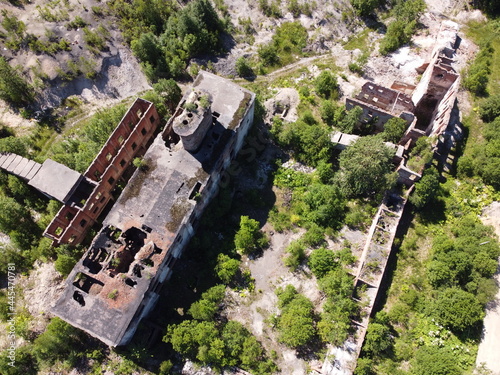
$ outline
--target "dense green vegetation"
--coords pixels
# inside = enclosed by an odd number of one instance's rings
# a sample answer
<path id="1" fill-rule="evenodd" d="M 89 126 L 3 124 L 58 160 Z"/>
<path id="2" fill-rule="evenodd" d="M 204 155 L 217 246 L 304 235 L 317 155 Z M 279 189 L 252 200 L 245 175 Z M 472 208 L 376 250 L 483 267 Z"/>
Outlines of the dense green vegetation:
<path id="1" fill-rule="evenodd" d="M 247 255 L 254 251 L 259 250 L 267 246 L 268 240 L 265 236 L 259 229 L 260 223 L 256 220 L 252 219 L 247 216 L 241 216 L 240 221 L 240 227 L 235 236 L 234 240 L 236 251 L 241 254 L 245 254 Z"/>
<path id="2" fill-rule="evenodd" d="M 382 134 L 385 141 L 391 142 L 396 144 L 400 141 L 406 130 L 408 126 L 408 124 L 405 120 L 401 118 L 393 117 L 387 121 L 384 125 L 384 130 Z"/>
<path id="3" fill-rule="evenodd" d="M 227 366 L 237 366 L 257 374 L 269 374 L 276 368 L 273 362 L 265 357 L 265 353 L 261 345 L 240 322 L 230 321 L 223 323 L 209 321 L 187 320 L 179 324 L 169 326 L 163 341 L 170 343 L 175 350 L 184 356 L 200 363 L 220 369 Z"/>
<path id="4" fill-rule="evenodd" d="M 380 53 L 384 55 L 394 51 L 403 45 L 410 42 L 412 37 L 418 26 L 418 21 L 426 6 L 424 0 L 410 0 L 406 1 L 402 0 L 397 0 L 391 12 L 391 16 L 395 18 L 388 26 L 386 33 L 380 44 Z"/>
<path id="5" fill-rule="evenodd" d="M 7 350 L 0 355 L 0 373 L 7 375 L 20 375 L 24 374 L 35 375 L 38 371 L 50 368 L 54 363 L 59 362 L 63 364 L 62 368 L 69 370 L 82 360 L 88 364 L 91 359 L 96 357 L 96 353 L 88 347 L 96 347 L 96 342 L 85 335 L 79 330 L 73 327 L 67 323 L 56 317 L 52 319 L 44 332 L 34 339 L 30 339 L 25 345 L 17 348 L 16 353 L 15 367 L 9 366 L 10 360 L 7 356 Z M 97 350 L 98 354 L 105 349 L 102 347 Z M 21 323 L 15 323 L 20 327 Z"/>
<path id="6" fill-rule="evenodd" d="M 0 248 L 0 272 L 4 273 L 7 269 L 7 263 L 11 262 L 15 263 L 19 270 L 25 270 L 30 268 L 36 259 L 54 256 L 56 252 L 51 248 L 49 239 L 41 239 L 42 232 L 58 210 L 59 204 L 54 201 L 49 202 L 37 192 L 16 177 L 2 172 L 0 176 L 0 231 L 8 235 L 11 241 Z M 35 222 L 32 212 L 40 213 L 40 218 Z"/>
<path id="7" fill-rule="evenodd" d="M 468 126 L 469 134 L 466 150 L 458 163 L 458 172 L 460 177 L 470 177 L 479 176 L 486 183 L 500 190 L 500 155 L 499 151 L 500 139 L 500 96 L 496 93 L 499 87 L 498 80 L 500 73 L 500 47 L 498 25 L 499 20 L 494 20 L 484 24 L 474 24 L 470 32 L 482 46 L 480 51 L 468 69 L 464 84 L 470 91 L 478 96 L 476 100 L 479 117 L 475 114 L 468 115 L 464 122 Z M 477 87 L 474 82 L 479 82 Z"/>
<path id="8" fill-rule="evenodd" d="M 288 284 L 284 289 L 280 288 L 276 291 L 279 300 L 278 305 L 281 310 L 281 312 L 277 319 L 277 326 L 279 333 L 279 340 L 289 347 L 297 347 L 306 345 L 312 340 L 316 333 L 313 311 L 313 304 L 304 296 L 298 293 L 293 285 Z"/>
<path id="9" fill-rule="evenodd" d="M 376 8 L 380 5 L 380 1 L 378 0 L 351 0 L 351 3 L 356 12 L 359 16 L 367 16 L 373 13 Z"/>
<path id="10" fill-rule="evenodd" d="M 161 2 L 150 0 L 135 0 L 130 3 L 122 0 L 114 0 L 109 5 L 114 14 L 120 18 L 120 23 L 125 39 L 129 42 L 134 53 L 140 60 L 144 71 L 147 77 L 154 82 L 159 78 L 180 77 L 184 74 L 187 61 L 192 57 L 207 53 L 215 54 L 221 51 L 220 34 L 226 29 L 209 0 L 197 0 L 190 2 L 183 8 L 177 9 L 177 3 L 171 2 Z"/>
<path id="11" fill-rule="evenodd" d="M 403 241 L 398 253 L 398 264 L 382 316 L 371 323 L 364 348 L 364 359 L 360 362 L 369 361 L 374 373 L 404 373 L 400 364 L 409 362 L 413 373 L 423 374 L 448 373 L 464 374 L 474 366 L 476 346 L 479 340 L 485 304 L 493 298 L 496 288 L 492 275 L 496 270 L 500 247 L 493 237 L 492 229 L 480 223 L 475 213 L 492 200 L 492 191 L 484 187 L 474 187 L 451 180 L 442 187 L 445 191 L 432 206 L 423 209 Z M 470 197 L 477 197 L 480 190 L 483 198 L 478 202 L 471 204 Z M 449 367 L 448 353 L 454 353 L 455 359 L 453 367 Z M 444 220 L 437 222 L 429 221 L 429 217 L 444 216 Z M 384 342 L 378 349 L 373 350 L 373 344 Z M 361 365 L 357 373 L 367 373 Z M 432 360 L 440 362 L 436 365 Z M 373 340 L 368 339 L 373 335 Z"/>

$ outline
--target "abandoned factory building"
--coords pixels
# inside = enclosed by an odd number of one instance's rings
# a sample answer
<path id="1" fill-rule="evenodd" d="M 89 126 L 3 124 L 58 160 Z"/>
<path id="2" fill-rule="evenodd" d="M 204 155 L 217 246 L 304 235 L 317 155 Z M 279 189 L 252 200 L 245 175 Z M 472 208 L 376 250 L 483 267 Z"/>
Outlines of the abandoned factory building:
<path id="1" fill-rule="evenodd" d="M 176 260 L 181 254 L 193 232 L 205 207 L 216 193 L 224 171 L 241 148 L 245 136 L 253 121 L 255 95 L 230 81 L 202 71 L 184 96 L 172 117 L 144 154 L 141 167 L 137 168 L 119 197 L 103 221 L 102 228 L 66 280 L 65 289 L 52 310 L 59 317 L 94 336 L 110 346 L 126 345 L 136 330 L 140 321 L 153 307 L 158 299 L 161 286 L 169 277 Z M 96 159 L 96 163 L 84 175 L 91 180 L 94 175 L 104 185 L 96 194 L 96 188 L 82 206 L 93 204 L 91 210 L 100 209 L 120 175 L 122 161 L 126 164 L 132 155 L 131 149 L 141 147 L 146 143 L 129 142 L 127 134 L 121 134 L 121 124 Z M 82 209 L 65 205 L 47 231 L 57 243 L 76 235 L 74 242 L 79 239 L 79 232 L 72 230 L 70 234 L 63 234 L 73 226 L 66 218 L 67 211 L 76 217 Z M 157 114 L 150 102 L 147 107 L 141 107 L 141 116 L 132 118 L 132 125 L 128 125 L 130 113 L 125 115 L 122 127 L 136 129 L 137 120 L 146 119 L 146 134 L 157 125 Z M 127 151 L 120 151 L 128 141 Z M 55 226 L 62 227 L 56 235 Z"/>

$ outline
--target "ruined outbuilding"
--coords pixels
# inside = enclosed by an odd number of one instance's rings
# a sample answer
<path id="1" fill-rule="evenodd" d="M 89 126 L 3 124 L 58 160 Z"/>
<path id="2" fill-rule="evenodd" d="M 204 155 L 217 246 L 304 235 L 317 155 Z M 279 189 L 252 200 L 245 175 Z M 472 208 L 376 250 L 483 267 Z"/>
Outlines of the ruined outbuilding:
<path id="1" fill-rule="evenodd" d="M 99 153 L 82 176 L 83 183 L 79 184 L 78 194 L 74 195 L 70 201 L 62 201 L 64 205 L 45 230 L 44 235 L 53 240 L 54 245 L 65 244 L 77 244 L 82 241 L 90 228 L 95 222 L 112 197 L 112 193 L 117 183 L 136 156 L 143 153 L 160 123 L 160 118 L 153 104 L 143 99 L 137 99 L 125 114 Z M 54 171 L 45 174 L 40 180 L 35 179 L 29 184 L 38 183 L 36 187 L 48 184 L 55 186 L 66 183 L 61 178 L 59 171 Z M 76 179 L 73 175 L 78 172 L 72 171 L 69 175 Z M 51 161 L 50 166 L 55 162 Z"/>
<path id="2" fill-rule="evenodd" d="M 189 239 L 193 234 L 203 210 L 217 192 L 225 171 L 242 146 L 244 138 L 253 121 L 255 95 L 230 81 L 206 72 L 201 72 L 185 95 L 162 133 L 157 136 L 144 155 L 142 167 L 137 169 L 120 196 L 103 222 L 103 228 L 94 239 L 91 245 L 67 278 L 65 290 L 53 308 L 54 313 L 69 323 L 91 334 L 110 346 L 126 345 L 136 330 L 140 321 L 153 307 L 158 299 L 161 287 L 170 276 L 175 262 L 181 255 Z"/>

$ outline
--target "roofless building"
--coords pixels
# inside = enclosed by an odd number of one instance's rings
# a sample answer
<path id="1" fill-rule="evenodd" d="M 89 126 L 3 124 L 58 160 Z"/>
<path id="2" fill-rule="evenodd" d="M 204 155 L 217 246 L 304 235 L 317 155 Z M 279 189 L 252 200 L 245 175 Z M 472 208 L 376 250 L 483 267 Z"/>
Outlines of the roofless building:
<path id="1" fill-rule="evenodd" d="M 153 308 L 159 297 L 159 292 L 163 284 L 171 275 L 173 266 L 182 253 L 188 241 L 193 234 L 203 210 L 218 191 L 218 187 L 225 170 L 241 148 L 245 136 L 253 121 L 255 95 L 230 81 L 206 72 L 201 72 L 185 95 L 163 131 L 156 137 L 144 155 L 142 167 L 137 169 L 103 222 L 103 226 L 88 249 L 67 278 L 64 291 L 52 310 L 59 317 L 94 336 L 110 346 L 126 345 L 131 339 L 141 320 Z M 121 160 L 112 154 L 113 165 Z"/>

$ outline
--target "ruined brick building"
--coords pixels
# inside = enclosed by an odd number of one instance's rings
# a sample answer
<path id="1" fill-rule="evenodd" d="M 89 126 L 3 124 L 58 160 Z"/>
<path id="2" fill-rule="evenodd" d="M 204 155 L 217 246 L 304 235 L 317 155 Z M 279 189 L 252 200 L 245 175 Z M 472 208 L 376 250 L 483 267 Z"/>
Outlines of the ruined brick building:
<path id="1" fill-rule="evenodd" d="M 366 82 L 357 96 L 346 99 L 346 109 L 350 110 L 357 106 L 361 107 L 363 111 L 360 121 L 366 123 L 371 122 L 374 126 L 376 132 L 383 132 L 385 123 L 390 119 L 396 117 L 404 119 L 408 126 L 396 149 L 396 160 L 398 164 L 399 181 L 409 186 L 421 178 L 420 171 L 412 171 L 405 165 L 407 152 L 415 143 L 417 139 L 423 136 L 433 137 L 435 145 L 439 137 L 443 134 L 450 123 L 451 113 L 455 103 L 460 82 L 459 75 L 453 67 L 453 58 L 460 44 L 461 40 L 457 33 L 458 25 L 450 21 L 443 21 L 440 32 L 436 39 L 436 45 L 427 63 L 418 68 L 417 72 L 423 75 L 416 86 L 407 83 L 396 81 L 388 88 L 376 84 L 372 82 Z M 335 133 L 332 139 L 341 150 L 356 140 L 357 136 L 340 133 Z"/>
<path id="2" fill-rule="evenodd" d="M 111 193 L 114 189 L 116 184 L 136 156 L 144 153 L 146 146 L 151 139 L 160 122 L 159 116 L 153 104 L 142 99 L 137 99 L 128 110 L 97 156 L 83 175 L 55 161 L 48 159 L 42 164 L 29 160 L 18 155 L 6 153 L 0 155 L 0 168 L 19 177 L 48 197 L 59 201 L 64 204 L 52 221 L 45 230 L 44 235 L 53 240 L 53 245 L 68 244 L 77 244 L 81 242 L 90 228 L 95 222 L 112 197 Z"/>
<path id="3" fill-rule="evenodd" d="M 436 41 L 436 45 L 427 63 L 418 68 L 417 72 L 423 75 L 416 86 L 407 83 L 396 81 L 388 88 L 376 84 L 372 82 L 366 82 L 357 96 L 346 100 L 346 108 L 350 110 L 356 106 L 363 108 L 362 122 L 373 121 L 376 131 L 383 131 L 384 125 L 390 118 L 397 117 L 407 120 L 408 128 L 400 144 L 404 144 L 410 141 L 414 143 L 420 136 L 439 136 L 446 128 L 459 86 L 459 75 L 453 67 L 453 57 L 460 44 L 460 38 L 457 34 L 458 26 L 450 21 L 444 21 Z"/>
<path id="4" fill-rule="evenodd" d="M 154 306 L 158 299 L 161 287 L 171 274 L 175 262 L 181 255 L 189 239 L 193 234 L 203 210 L 217 192 L 223 173 L 242 146 L 244 138 L 253 121 L 255 95 L 230 81 L 206 72 L 201 72 L 183 98 L 171 119 L 144 154 L 142 167 L 137 169 L 104 220 L 102 228 L 66 280 L 65 289 L 53 308 L 54 313 L 69 323 L 91 334 L 110 346 L 126 345 L 136 330 L 140 321 Z M 79 241 L 81 234 L 78 227 L 84 219 L 84 228 L 95 218 L 87 213 L 98 213 L 106 202 L 114 185 L 136 149 L 145 145 L 148 132 L 154 132 L 158 117 L 153 105 L 141 100 L 140 115 L 133 110 L 129 111 L 85 175 L 91 185 L 97 184 L 81 206 L 64 206 L 45 232 L 59 244 L 75 236 L 73 241 Z M 142 134 L 143 124 L 146 133 L 141 141 L 135 140 L 132 134 Z M 55 227 L 63 229 L 57 235 Z"/>

